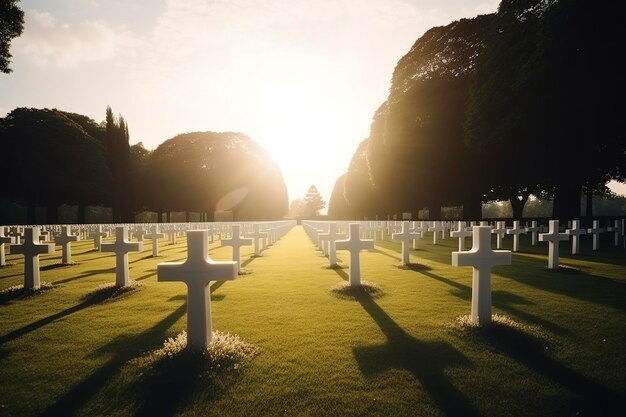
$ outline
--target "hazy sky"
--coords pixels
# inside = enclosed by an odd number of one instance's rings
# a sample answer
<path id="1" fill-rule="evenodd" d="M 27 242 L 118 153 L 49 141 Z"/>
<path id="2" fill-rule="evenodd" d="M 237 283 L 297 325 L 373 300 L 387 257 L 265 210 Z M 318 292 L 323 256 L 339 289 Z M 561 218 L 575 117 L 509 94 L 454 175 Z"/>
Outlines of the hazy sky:
<path id="1" fill-rule="evenodd" d="M 427 29 L 459 19 L 496 11 L 498 1 L 482 0 L 161 0 L 118 1 L 109 0 L 23 0 L 19 4 L 26 14 L 24 34 L 12 43 L 13 74 L 0 74 L 0 117 L 17 106 L 56 108 L 88 115 L 99 122 L 104 119 L 106 105 L 123 115 L 130 124 L 131 143 L 142 142 L 149 150 L 179 133 L 194 131 L 241 131 L 263 146 L 280 166 L 289 190 L 290 200 L 303 196 L 311 184 L 317 185 L 327 202 L 337 176 L 345 172 L 357 144 L 368 135 L 372 114 L 386 98 L 394 65 Z"/>

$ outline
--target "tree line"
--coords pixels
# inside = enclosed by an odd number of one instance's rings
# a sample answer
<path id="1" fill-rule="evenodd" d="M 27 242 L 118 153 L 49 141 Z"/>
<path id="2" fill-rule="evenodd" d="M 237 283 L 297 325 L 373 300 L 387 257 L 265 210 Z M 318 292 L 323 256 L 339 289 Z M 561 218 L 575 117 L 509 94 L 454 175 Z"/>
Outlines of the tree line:
<path id="1" fill-rule="evenodd" d="M 464 219 L 480 219 L 482 203 L 495 200 L 509 200 L 514 218 L 520 218 L 530 195 L 553 200 L 553 218 L 568 219 L 580 217 L 584 193 L 589 216 L 593 195 L 606 193 L 608 180 L 626 180 L 626 130 L 620 114 L 625 84 L 615 60 L 615 53 L 624 37 L 619 15 L 610 1 L 587 2 L 580 0 L 502 0 L 496 13 L 458 21 L 428 30 L 396 64 L 388 97 L 373 115 L 369 136 L 358 147 L 345 174 L 338 179 L 329 202 L 329 215 L 336 217 L 370 217 L 428 209 L 430 219 L 441 218 L 441 207 L 462 206 Z"/>
<path id="2" fill-rule="evenodd" d="M 165 141 L 152 151 L 145 149 L 141 143 L 130 146 L 129 124 L 121 115 L 116 117 L 111 108 L 107 106 L 105 121 L 98 123 L 86 116 L 54 109 L 16 108 L 0 120 L 0 145 L 3 149 L 2 178 L 2 200 L 27 207 L 24 223 L 35 224 L 37 207 L 46 207 L 46 223 L 53 224 L 58 223 L 58 210 L 61 205 L 74 205 L 78 207 L 78 223 L 85 223 L 85 207 L 90 206 L 111 207 L 111 222 L 133 222 L 137 213 L 145 211 L 155 211 L 161 221 L 169 221 L 169 212 L 199 212 L 202 220 L 211 221 L 216 210 L 231 211 L 237 220 L 261 220 L 282 218 L 288 210 L 287 192 L 281 171 L 261 147 L 244 134 L 235 132 L 196 132 L 181 134 Z"/>

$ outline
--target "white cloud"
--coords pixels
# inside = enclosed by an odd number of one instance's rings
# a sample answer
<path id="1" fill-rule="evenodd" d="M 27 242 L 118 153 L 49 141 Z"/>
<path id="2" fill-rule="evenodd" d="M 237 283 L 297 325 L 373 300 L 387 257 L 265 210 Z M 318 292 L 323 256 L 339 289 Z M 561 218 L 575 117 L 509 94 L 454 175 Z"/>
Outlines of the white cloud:
<path id="1" fill-rule="evenodd" d="M 49 65 L 66 68 L 75 67 L 84 62 L 104 61 L 116 56 L 117 49 L 124 43 L 125 33 L 120 29 L 115 29 L 100 21 L 85 21 L 74 24 L 60 22 L 50 13 L 27 9 L 25 19 L 25 29 L 23 35 L 15 40 L 14 45 L 16 55 L 22 55 L 43 66 Z"/>

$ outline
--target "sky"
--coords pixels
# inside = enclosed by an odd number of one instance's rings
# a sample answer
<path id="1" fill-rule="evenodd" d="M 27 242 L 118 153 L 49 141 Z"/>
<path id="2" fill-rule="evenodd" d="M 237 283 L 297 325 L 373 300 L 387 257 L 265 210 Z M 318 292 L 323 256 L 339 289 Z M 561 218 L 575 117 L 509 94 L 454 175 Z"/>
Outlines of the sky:
<path id="1" fill-rule="evenodd" d="M 107 104 L 129 122 L 131 144 L 141 142 L 150 150 L 177 134 L 194 131 L 242 131 L 267 150 L 281 168 L 291 200 L 304 197 L 309 186 L 315 184 L 327 202 L 336 179 L 345 172 L 358 143 L 368 136 L 371 117 L 387 96 L 394 65 L 426 30 L 463 18 L 496 11 L 498 0 L 175 0 L 23 0 L 18 4 L 25 12 L 25 32 L 11 44 L 13 74 L 0 74 L 0 117 L 17 107 L 55 108 L 83 114 L 102 122 Z"/>

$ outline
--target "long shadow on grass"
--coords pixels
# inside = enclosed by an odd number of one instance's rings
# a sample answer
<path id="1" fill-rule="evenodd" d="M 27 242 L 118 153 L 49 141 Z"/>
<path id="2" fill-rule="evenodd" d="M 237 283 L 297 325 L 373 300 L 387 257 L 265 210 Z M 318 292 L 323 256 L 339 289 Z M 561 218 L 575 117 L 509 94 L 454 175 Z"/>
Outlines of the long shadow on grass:
<path id="1" fill-rule="evenodd" d="M 492 305 L 510 314 L 530 323 L 540 326 L 548 330 L 558 334 L 567 334 L 571 332 L 558 325 L 520 309 L 513 305 L 533 305 L 534 303 L 520 296 L 506 291 L 498 290 L 492 292 Z M 455 281 L 432 273 L 425 270 L 416 270 L 416 272 L 451 286 L 457 290 L 451 292 L 453 295 L 469 302 L 471 298 L 471 287 Z"/>
<path id="2" fill-rule="evenodd" d="M 74 416 L 80 409 L 112 379 L 117 375 L 122 366 L 145 351 L 147 346 L 157 346 L 162 343 L 168 329 L 181 317 L 185 314 L 187 305 L 185 303 L 149 329 L 137 335 L 127 335 L 119 337 L 99 349 L 96 353 L 100 355 L 114 354 L 108 362 L 74 387 L 45 410 L 40 416 Z M 163 396 L 162 401 L 173 404 L 176 400 L 176 391 Z"/>
<path id="3" fill-rule="evenodd" d="M 491 326 L 476 332 L 482 341 L 490 345 L 500 352 L 521 363 L 529 369 L 550 379 L 574 393 L 578 398 L 570 404 L 558 401 L 558 414 L 563 415 L 590 415 L 604 416 L 613 415 L 621 401 L 618 395 L 600 384 L 569 368 L 547 355 L 544 345 L 541 341 L 533 338 L 513 328 L 505 326 Z"/>
<path id="4" fill-rule="evenodd" d="M 497 268 L 498 275 L 505 277 L 536 288 L 540 290 L 571 297 L 577 299 L 607 306 L 622 311 L 626 311 L 626 284 L 610 278 L 589 274 L 583 271 L 564 268 L 556 270 L 548 270 L 543 262 L 531 257 L 516 254 L 515 261 L 519 268 Z"/>
<path id="5" fill-rule="evenodd" d="M 367 376 L 392 368 L 405 369 L 412 373 L 444 414 L 448 416 L 478 416 L 478 412 L 465 395 L 453 385 L 444 372 L 445 368 L 461 366 L 468 367 L 472 365 L 466 356 L 449 344 L 441 341 L 420 341 L 408 334 L 367 294 L 363 293 L 358 296 L 357 300 L 380 328 L 387 338 L 387 344 L 375 346 L 362 346 L 353 348 L 354 355 L 363 374 Z"/>
<path id="6" fill-rule="evenodd" d="M 68 316 L 95 304 L 105 301 L 109 296 L 110 294 L 102 292 L 91 297 L 76 305 L 41 319 L 15 330 L 0 337 L 0 345 L 15 339 L 40 328 L 57 320 Z"/>

